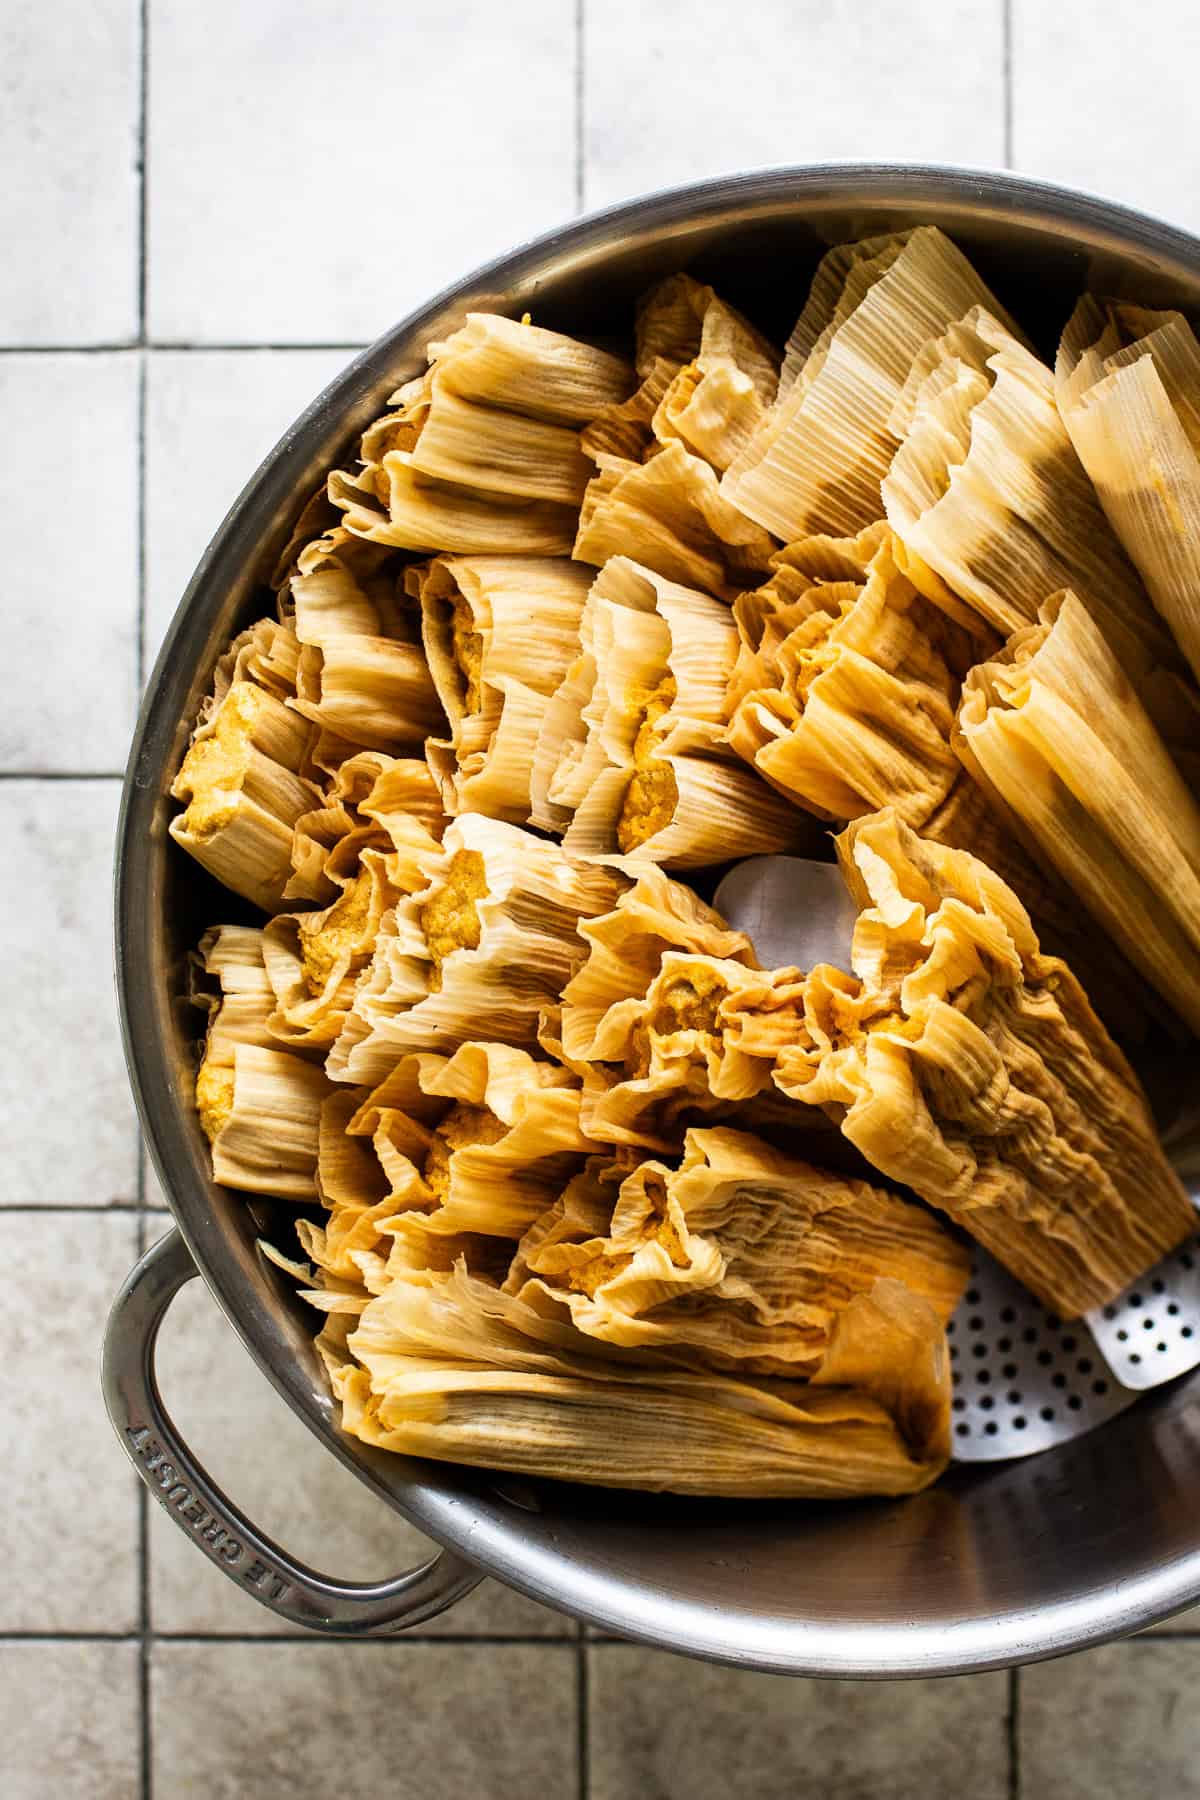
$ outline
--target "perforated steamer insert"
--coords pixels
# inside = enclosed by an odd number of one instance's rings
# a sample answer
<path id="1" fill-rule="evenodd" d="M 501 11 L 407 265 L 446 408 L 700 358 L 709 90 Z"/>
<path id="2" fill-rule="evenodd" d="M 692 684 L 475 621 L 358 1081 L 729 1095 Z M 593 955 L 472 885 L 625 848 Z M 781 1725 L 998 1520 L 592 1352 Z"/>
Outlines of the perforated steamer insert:
<path id="1" fill-rule="evenodd" d="M 1144 1392 L 1200 1365 L 1200 1233 L 1147 1272 L 1108 1305 L 1078 1320 L 1064 1321 L 1046 1309 L 979 1246 L 973 1246 L 971 1276 L 963 1301 L 947 1327 L 953 1379 L 953 1453 L 958 1461 L 990 1461 L 1037 1453 L 1076 1437 L 1126 1410 Z M 713 902 L 730 923 L 751 937 L 763 967 L 811 967 L 821 961 L 848 969 L 847 950 L 857 913 L 836 867 L 793 857 L 763 856 L 739 862 L 721 881 Z M 1182 1117 L 1164 1137 L 1164 1145 L 1195 1203 L 1200 1205 L 1200 1114 Z"/>

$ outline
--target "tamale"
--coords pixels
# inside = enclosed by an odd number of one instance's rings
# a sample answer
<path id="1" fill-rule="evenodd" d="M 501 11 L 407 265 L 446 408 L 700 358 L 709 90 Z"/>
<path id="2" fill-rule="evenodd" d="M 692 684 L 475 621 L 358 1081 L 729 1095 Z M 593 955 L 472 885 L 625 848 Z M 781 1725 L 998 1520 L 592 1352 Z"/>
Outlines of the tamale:
<path id="1" fill-rule="evenodd" d="M 954 742 L 975 780 L 997 796 L 1043 861 L 1057 871 L 1128 958 L 1194 1031 L 1200 1031 L 1200 806 L 1184 782 L 1113 653 L 1078 598 L 1068 592 L 1049 599 L 1038 624 L 1015 633 L 997 658 L 974 669 L 965 683 Z"/>
<path id="2" fill-rule="evenodd" d="M 1084 295 L 1064 330 L 1056 364 L 1057 400 L 1073 444 L 1113 528 L 1196 677 L 1200 682 L 1200 343 L 1183 315 L 1111 304 L 1103 310 L 1091 296 Z"/>
<path id="3" fill-rule="evenodd" d="M 448 812 L 478 811 L 517 824 L 527 823 L 531 808 L 530 780 L 537 741 L 549 700 L 580 651 L 579 623 L 592 573 L 567 559 L 505 557 L 443 558 L 408 570 L 408 590 L 420 598 L 423 637 L 430 670 L 450 726 L 448 737 L 431 739 L 426 751 Z"/>
<path id="4" fill-rule="evenodd" d="M 1018 330 L 960 251 L 937 227 L 926 226 L 831 251 L 817 270 L 810 299 L 789 342 L 778 400 L 722 479 L 722 494 L 746 515 L 787 543 L 812 532 L 853 534 L 881 516 L 880 486 L 899 442 L 890 425 L 892 409 L 924 344 L 978 303 L 986 306 L 1014 331 Z"/>
<path id="5" fill-rule="evenodd" d="M 1052 592 L 1069 585 L 1078 593 L 1124 660 L 1136 653 L 1148 665 L 1171 662 L 1177 652 L 1107 521 L 1058 411 L 1052 372 L 986 309 L 976 306 L 921 351 L 892 413 L 891 428 L 902 443 L 881 486 L 888 519 L 904 547 L 904 567 L 928 596 L 964 622 L 963 603 L 1004 636 L 1035 618 L 1038 605 Z"/>
<path id="6" fill-rule="evenodd" d="M 824 1172 L 742 1132 L 719 1128 L 689 1130 L 677 1165 L 647 1159 L 627 1173 L 595 1157 L 554 1206 L 533 1222 L 520 1242 L 505 1288 L 539 1310 L 561 1308 L 579 1330 L 604 1342 L 647 1348 L 721 1370 L 762 1375 L 808 1376 L 820 1369 L 838 1313 L 858 1294 L 870 1294 L 880 1278 L 896 1279 L 925 1300 L 944 1323 L 951 1316 L 966 1285 L 970 1257 L 927 1211 L 866 1184 Z"/>
<path id="7" fill-rule="evenodd" d="M 1105 1303 L 1193 1231 L 1195 1214 L 1162 1149 L 1146 1097 L 1067 965 L 1041 953 L 1027 914 L 1011 890 L 977 858 L 918 838 L 888 810 L 852 824 L 837 842 L 842 867 L 861 910 L 853 941 L 854 978 L 824 965 L 808 976 L 804 1027 L 777 1058 L 775 1081 L 785 1093 L 823 1108 L 874 1167 L 948 1213 L 1053 1310 L 1068 1319 Z"/>

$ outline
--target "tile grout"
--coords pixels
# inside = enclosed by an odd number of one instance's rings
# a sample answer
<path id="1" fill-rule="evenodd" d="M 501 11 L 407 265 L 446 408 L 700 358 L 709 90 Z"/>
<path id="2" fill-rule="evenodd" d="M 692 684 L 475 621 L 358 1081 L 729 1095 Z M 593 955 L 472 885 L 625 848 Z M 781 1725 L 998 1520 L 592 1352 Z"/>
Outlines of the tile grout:
<path id="1" fill-rule="evenodd" d="M 0 343 L 0 356 L 79 356 L 129 354 L 139 351 L 189 354 L 270 352 L 274 353 L 343 351 L 355 354 L 367 348 L 369 340 L 227 340 L 199 341 L 144 338 L 140 335 L 126 339 L 89 343 L 54 343 L 50 344 Z"/>
<path id="2" fill-rule="evenodd" d="M 54 782 L 59 781 L 124 781 L 124 771 L 90 771 L 86 770 L 68 771 L 29 771 L 17 769 L 0 769 L 0 781 Z"/>
<path id="3" fill-rule="evenodd" d="M 590 1790 L 590 1672 L 588 1660 L 589 1642 L 581 1636 L 577 1645 L 576 1694 L 577 1716 L 577 1800 L 589 1800 Z"/>
<path id="4" fill-rule="evenodd" d="M 1020 1747 L 1019 1733 L 1020 1719 L 1020 1666 L 1008 1670 L 1008 1708 L 1006 1722 L 1009 1773 L 1008 1792 L 1009 1800 L 1020 1800 L 1021 1792 Z"/>
<path id="5" fill-rule="evenodd" d="M 303 1630 L 278 1633 L 195 1632 L 148 1629 L 144 1636 L 154 1644 L 310 1645 L 360 1643 L 377 1647 L 409 1643 L 422 1646 L 459 1645 L 482 1647 L 543 1647 L 556 1650 L 577 1648 L 572 1638 L 527 1634 L 437 1634 L 402 1631 L 371 1636 L 342 1633 L 334 1634 Z M 0 1630 L 0 1644 L 50 1643 L 141 1644 L 144 1635 L 140 1629 L 123 1632 Z"/>
<path id="6" fill-rule="evenodd" d="M 147 423 L 148 353 L 149 184 L 148 177 L 149 108 L 149 0 L 139 0 L 139 130 L 138 317 L 137 450 L 137 552 L 135 609 L 135 712 L 142 696 L 145 676 L 145 628 L 147 581 L 146 429 Z M 138 1754 L 140 1800 L 152 1800 L 153 1789 L 150 1687 L 150 1610 L 149 1497 L 144 1483 L 138 1481 L 138 1592 L 139 1626 L 138 1685 Z M 149 1231 L 146 1203 L 145 1158 L 140 1128 L 135 1117 L 137 1235 L 139 1259 L 145 1253 Z"/>

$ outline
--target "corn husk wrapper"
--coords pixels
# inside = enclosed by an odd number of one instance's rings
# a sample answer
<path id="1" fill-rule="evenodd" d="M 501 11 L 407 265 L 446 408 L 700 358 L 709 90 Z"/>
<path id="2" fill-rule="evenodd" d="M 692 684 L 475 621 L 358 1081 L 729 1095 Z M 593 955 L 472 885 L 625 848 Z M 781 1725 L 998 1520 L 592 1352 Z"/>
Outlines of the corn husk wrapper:
<path id="1" fill-rule="evenodd" d="M 788 1019 L 789 1006 L 803 1017 L 803 983 L 797 970 L 757 971 L 740 962 L 701 953 L 665 950 L 643 996 L 618 999 L 606 1011 L 587 1042 L 588 1074 L 585 1078 L 581 1118 L 590 1137 L 605 1143 L 671 1151 L 682 1142 L 685 1121 L 698 1115 L 738 1118 L 747 1103 L 770 1091 L 776 1050 L 794 1036 L 795 1022 Z M 571 1041 L 578 1044 L 587 1026 L 569 1004 Z M 789 1108 L 778 1108 L 786 1123 Z M 795 1122 L 804 1129 L 803 1111 Z"/>
<path id="2" fill-rule="evenodd" d="M 448 812 L 477 811 L 521 825 L 530 818 L 532 763 L 547 704 L 579 652 L 579 624 L 591 579 L 590 572 L 565 559 L 501 557 L 441 558 L 408 573 L 409 587 L 420 598 L 423 636 L 430 670 L 450 727 L 449 736 L 429 741 L 427 754 Z"/>
<path id="3" fill-rule="evenodd" d="M 411 467 L 411 452 L 398 449 L 386 451 L 380 464 L 367 466 L 358 474 L 335 470 L 329 477 L 328 497 L 341 514 L 346 531 L 374 543 L 426 553 L 478 554 L 569 555 L 575 542 L 578 508 L 555 502 L 518 498 L 483 489 L 466 488 L 420 476 Z"/>
<path id="4" fill-rule="evenodd" d="M 447 1274 L 396 1282 L 366 1308 L 352 1333 L 334 1320 L 320 1341 L 346 1429 L 380 1448 L 605 1486 L 740 1496 L 828 1497 L 917 1491 L 935 1478 L 948 1460 L 949 1364 L 937 1315 L 899 1283 L 883 1282 L 841 1312 L 824 1364 L 812 1384 L 739 1381 L 712 1373 L 637 1367 L 609 1347 L 601 1357 L 582 1335 L 542 1319 L 530 1308 L 459 1267 Z"/>
<path id="5" fill-rule="evenodd" d="M 358 976 L 369 960 L 384 916 L 400 896 L 388 878 L 386 854 L 378 850 L 363 849 L 351 871 L 337 877 L 338 896 L 328 907 L 312 912 L 275 915 L 264 932 L 264 959 L 276 1003 L 269 1023 L 278 1042 L 328 1050 L 341 1032 L 352 1004 Z"/>
<path id="6" fill-rule="evenodd" d="M 1125 955 L 1194 1031 L 1200 1031 L 1200 809 L 1109 648 L 1077 597 L 1066 593 L 1049 601 L 1040 624 L 1015 634 L 999 658 L 974 670 L 965 685 L 955 741 L 966 765 L 1017 821 L 1040 858 L 1058 872 Z"/>
<path id="7" fill-rule="evenodd" d="M 481 492 L 577 507 L 590 475 L 590 466 L 579 445 L 575 428 L 478 403 L 455 391 L 442 368 L 434 367 L 427 398 L 408 456 L 408 467 L 417 479 L 433 479 Z"/>
<path id="8" fill-rule="evenodd" d="M 364 1097 L 345 1127 L 348 1135 L 371 1142 L 388 1187 L 393 1213 L 410 1213 L 408 1243 L 426 1245 L 430 1237 L 484 1236 L 516 1240 L 557 1198 L 593 1146 L 580 1129 L 580 1088 L 568 1071 L 514 1046 L 465 1043 L 450 1058 L 424 1053 L 402 1059 L 382 1084 Z"/>
<path id="9" fill-rule="evenodd" d="M 752 970 L 758 967 L 749 937 L 733 928 L 687 886 L 670 878 L 658 868 L 646 866 L 606 913 L 580 921 L 578 929 L 587 953 L 573 979 L 562 989 L 561 1038 L 567 1063 L 589 1063 L 598 1059 L 597 1036 L 612 1007 L 643 1000 L 660 969 L 664 952 L 679 950 L 738 963 Z"/>
<path id="10" fill-rule="evenodd" d="M 602 1341 L 701 1359 L 706 1366 L 743 1373 L 806 1377 L 820 1369 L 837 1315 L 858 1294 L 871 1294 L 879 1278 L 895 1279 L 926 1300 L 943 1323 L 952 1315 L 966 1284 L 970 1258 L 928 1212 L 873 1187 L 823 1172 L 742 1132 L 717 1128 L 688 1130 L 679 1166 L 645 1160 L 627 1175 L 596 1158 L 551 1209 L 531 1224 L 518 1249 L 505 1289 L 541 1310 L 563 1308 L 579 1331 Z"/>
<path id="11" fill-rule="evenodd" d="M 1148 1104 L 1134 1074 L 1090 1007 L 1067 965 L 1041 954 L 1027 914 L 1011 890 L 976 858 L 922 840 L 884 811 L 850 826 L 837 843 L 843 867 L 861 909 L 853 946 L 854 978 L 823 965 L 809 975 L 805 1031 L 777 1060 L 775 1080 L 784 1092 L 824 1108 L 874 1167 L 948 1213 L 1054 1311 L 1069 1318 L 1105 1303 L 1192 1232 L 1195 1214 L 1158 1141 Z"/>
<path id="12" fill-rule="evenodd" d="M 568 426 L 584 426 L 605 408 L 626 398 L 634 384 L 634 372 L 622 359 L 579 340 L 525 322 L 490 314 L 469 313 L 463 326 L 445 339 L 429 344 L 429 356 L 439 380 L 457 395 L 496 408 Z"/>
<path id="13" fill-rule="evenodd" d="M 239 925 L 212 927 L 202 938 L 192 964 L 188 999 L 207 1015 L 203 1061 L 197 1080 L 197 1098 L 202 1114 L 210 1103 L 220 1107 L 232 1076 L 236 1045 L 250 1044 L 267 1049 L 280 1048 L 267 1023 L 276 1003 L 264 962 L 263 929 Z"/>
<path id="14" fill-rule="evenodd" d="M 1080 595 L 1124 662 L 1170 663 L 1175 649 L 1106 519 L 1057 409 L 1053 373 L 985 309 L 976 306 L 919 355 L 892 415 L 893 430 L 904 438 L 881 488 L 889 521 L 905 548 L 909 573 L 933 600 L 961 619 L 964 603 L 1002 636 L 1031 621 L 1049 594 L 1069 585 Z"/>
<path id="15" fill-rule="evenodd" d="M 641 461 L 656 445 L 678 441 L 718 471 L 725 469 L 754 432 L 776 394 L 780 359 L 778 351 L 739 313 L 720 299 L 712 289 L 681 273 L 659 283 L 639 303 L 636 331 L 638 372 L 642 383 L 633 395 L 599 415 L 582 434 L 582 445 L 589 454 L 609 453 Z"/>
<path id="16" fill-rule="evenodd" d="M 645 463 L 598 451 L 598 470 L 584 493 L 572 555 L 578 560 L 599 567 L 615 556 L 628 556 L 673 581 L 731 598 L 755 571 L 764 571 L 776 546 L 770 537 L 723 496 L 711 466 L 675 439 Z"/>
<path id="17" fill-rule="evenodd" d="M 170 792 L 186 804 L 186 809 L 171 820 L 170 835 L 220 882 L 269 913 L 280 909 L 291 872 L 292 833 L 297 818 L 313 809 L 320 791 L 298 772 L 306 758 L 313 729 L 282 697 L 231 669 L 229 681 L 214 691 L 215 704 L 205 710 Z"/>
<path id="18" fill-rule="evenodd" d="M 787 348 L 778 401 L 722 480 L 722 494 L 742 511 L 786 543 L 815 532 L 852 535 L 881 516 L 880 486 L 899 443 L 888 421 L 922 345 L 978 303 L 988 307 L 1007 327 L 1017 330 L 959 250 L 934 226 L 832 250 L 817 271 L 812 292 Z"/>
<path id="19" fill-rule="evenodd" d="M 439 792 L 425 759 L 394 759 L 380 752 L 362 750 L 340 763 L 328 786 L 323 806 L 295 821 L 292 857 L 294 873 L 285 890 L 287 898 L 329 902 L 337 897 L 346 880 L 356 872 L 364 849 L 383 851 L 388 882 L 407 893 L 424 884 L 424 859 L 438 848 L 446 823 Z"/>
<path id="20" fill-rule="evenodd" d="M 315 1198 L 320 1107 L 332 1087 L 322 1071 L 301 1057 L 246 1041 L 233 1044 L 231 1068 L 203 1063 L 196 1080 L 196 1102 L 201 1124 L 210 1141 L 214 1180 L 236 1189 L 296 1200 Z"/>
<path id="21" fill-rule="evenodd" d="M 1183 315 L 1114 305 L 1103 310 L 1091 296 L 1082 296 L 1063 334 L 1056 364 L 1057 398 L 1067 430 L 1110 523 L 1195 676 L 1200 682 L 1200 343 Z"/>
<path id="22" fill-rule="evenodd" d="M 751 628 L 743 638 L 745 660 L 731 689 L 730 744 L 773 786 L 821 818 L 850 819 L 889 803 L 914 827 L 921 826 L 944 801 L 960 772 L 949 738 L 960 684 L 943 648 L 948 634 L 941 615 L 898 570 L 889 533 L 872 556 L 863 585 L 832 581 L 810 588 L 763 620 L 756 650 Z M 740 620 L 749 610 L 739 601 Z"/>
<path id="23" fill-rule="evenodd" d="M 724 693 L 736 658 L 737 631 L 727 607 L 620 556 L 609 562 L 594 582 L 581 621 L 582 653 L 548 706 L 530 780 L 535 820 L 565 821 L 564 850 L 582 858 L 615 858 L 624 854 L 681 868 L 797 845 L 810 835 L 799 816 L 738 764 L 723 742 Z"/>
<path id="24" fill-rule="evenodd" d="M 421 748 L 426 737 L 443 726 L 441 705 L 420 644 L 416 610 L 405 601 L 394 559 L 374 545 L 339 529 L 303 550 L 290 588 L 299 652 L 295 709 L 325 732 L 341 740 L 347 751 L 368 746 L 388 753 Z"/>
<path id="25" fill-rule="evenodd" d="M 440 852 L 428 860 L 426 887 L 402 901 L 384 919 L 370 964 L 361 978 L 347 1022 L 329 1057 L 332 1078 L 375 1086 L 405 1053 L 421 1049 L 448 1051 L 472 1039 L 533 1045 L 542 1008 L 555 1003 L 588 949 L 577 928 L 580 920 L 610 911 L 626 882 L 610 871 L 571 863 L 557 846 L 498 821 L 466 813 L 450 823 Z"/>

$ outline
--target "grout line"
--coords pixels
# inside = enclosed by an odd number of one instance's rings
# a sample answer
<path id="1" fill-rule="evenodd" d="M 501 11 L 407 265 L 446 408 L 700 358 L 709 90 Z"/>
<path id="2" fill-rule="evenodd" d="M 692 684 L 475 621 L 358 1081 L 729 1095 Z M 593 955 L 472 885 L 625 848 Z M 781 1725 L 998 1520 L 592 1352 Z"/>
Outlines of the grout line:
<path id="1" fill-rule="evenodd" d="M 574 59 L 575 127 L 575 207 L 577 213 L 583 213 L 585 202 L 585 91 L 584 68 L 585 40 L 585 0 L 575 0 Z"/>
<path id="2" fill-rule="evenodd" d="M 1009 1770 L 1008 1795 L 1010 1800 L 1020 1800 L 1021 1786 L 1019 1728 L 1020 1722 L 1020 1667 L 1013 1667 L 1008 1672 L 1008 1708 L 1006 1720 Z"/>
<path id="3" fill-rule="evenodd" d="M 0 1644 L 66 1642 L 113 1644 L 142 1642 L 143 1635 L 155 1643 L 194 1645 L 205 1644 L 309 1644 L 360 1642 L 378 1647 L 407 1643 L 423 1645 L 472 1645 L 481 1647 L 540 1646 L 558 1650 L 573 1647 L 573 1640 L 545 1635 L 450 1633 L 435 1634 L 408 1631 L 361 1637 L 354 1633 L 329 1634 L 300 1629 L 273 1633 L 180 1631 L 156 1630 L 148 1625 L 145 1634 L 140 1628 L 124 1632 L 8 1630 L 0 1629 Z M 142 1493 L 148 1497 L 148 1490 L 139 1482 Z"/>
<path id="4" fill-rule="evenodd" d="M 1003 145 L 1004 167 L 1010 170 L 1013 166 L 1014 132 L 1013 81 L 1013 10 L 1014 0 L 1002 0 L 1003 70 Z"/>
<path id="5" fill-rule="evenodd" d="M 112 781 L 119 782 L 124 780 L 124 771 L 31 771 L 13 769 L 0 771 L 0 780 L 14 782 L 22 781 L 33 782 L 58 781 Z"/>
<path id="6" fill-rule="evenodd" d="M 589 1800 L 590 1790 L 590 1691 L 587 1641 L 581 1638 L 577 1647 L 577 1744 L 578 1800 Z"/>
<path id="7" fill-rule="evenodd" d="M 340 351 L 354 355 L 368 347 L 366 340 L 276 341 L 241 340 L 207 342 L 137 337 L 96 343 L 56 343 L 52 344 L 0 343 L 0 356 L 78 356 L 103 355 L 140 350 L 177 352 L 186 354 L 315 351 L 325 352 Z"/>
<path id="8" fill-rule="evenodd" d="M 140 1642 L 138 1671 L 139 1693 L 139 1751 L 141 1800 L 152 1800 L 150 1683 L 150 1593 L 148 1491 L 144 1483 L 138 1481 L 138 1545 L 139 1587 L 138 1602 Z M 143 1204 L 144 1194 L 143 1161 L 139 1131 L 138 1136 L 138 1192 L 139 1196 L 138 1251 L 140 1258 L 146 1247 L 149 1220 Z"/>
<path id="9" fill-rule="evenodd" d="M 149 71 L 149 0 L 140 0 L 139 59 L 139 116 L 138 139 L 139 205 L 138 240 L 138 342 L 144 346 L 147 338 L 148 213 L 148 171 L 147 166 Z"/>
<path id="10" fill-rule="evenodd" d="M 136 614 L 135 668 L 137 705 L 140 705 L 146 674 L 146 641 L 147 572 L 146 538 L 147 510 L 146 457 L 148 373 L 148 353 L 143 349 L 139 354 L 137 406 L 137 550 L 135 610 Z"/>
<path id="11" fill-rule="evenodd" d="M 145 1209 L 135 1200 L 114 1202 L 108 1204 L 88 1205 L 76 1203 L 14 1204 L 0 1203 L 0 1215 L 25 1215 L 43 1216 L 57 1214 L 83 1215 L 92 1217 L 131 1214 L 140 1219 L 144 1210 L 149 1217 L 157 1213 L 159 1209 Z"/>

